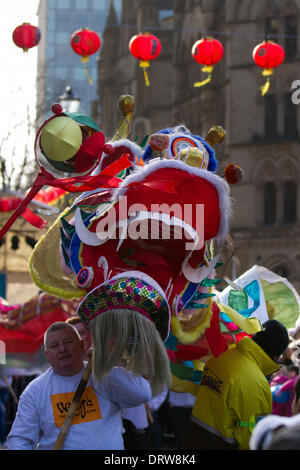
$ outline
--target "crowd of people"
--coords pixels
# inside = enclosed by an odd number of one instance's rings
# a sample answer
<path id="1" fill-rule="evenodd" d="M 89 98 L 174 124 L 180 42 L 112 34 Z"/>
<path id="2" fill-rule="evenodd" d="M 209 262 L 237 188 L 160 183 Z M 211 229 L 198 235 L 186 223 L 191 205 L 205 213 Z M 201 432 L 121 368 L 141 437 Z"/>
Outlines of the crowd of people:
<path id="1" fill-rule="evenodd" d="M 189 393 L 175 393 L 167 389 L 153 398 L 148 381 L 144 378 L 128 373 L 121 364 L 99 385 L 92 376 L 85 389 L 86 396 L 82 396 L 79 409 L 80 419 L 77 415 L 73 424 L 82 424 L 72 428 L 71 439 L 68 443 L 69 449 L 97 449 L 93 436 L 98 434 L 105 437 L 100 439 L 99 449 L 120 449 L 137 450 L 160 449 L 164 446 L 181 449 L 184 441 L 184 434 L 195 398 Z M 78 316 L 71 316 L 65 323 L 59 322 L 52 324 L 45 333 L 44 342 L 45 355 L 50 367 L 46 372 L 27 381 L 24 391 L 20 392 L 20 399 L 12 425 L 8 426 L 6 405 L 9 401 L 9 391 L 7 385 L 7 380 L 0 383 L 2 392 L 1 399 L 1 442 L 4 448 L 12 450 L 51 449 L 55 444 L 56 429 L 61 423 L 69 407 L 72 393 L 78 385 L 92 351 L 92 336 L 90 331 Z M 54 422 L 50 417 L 53 412 Z M 51 395 L 51 405 L 48 399 Z M 95 419 L 91 416 L 95 412 Z"/>
<path id="2" fill-rule="evenodd" d="M 178 393 L 166 388 L 154 397 L 148 379 L 130 372 L 120 362 L 99 384 L 92 373 L 87 382 L 76 413 L 64 444 L 64 449 L 149 450 L 169 449 L 186 450 L 215 450 L 300 448 L 299 439 L 296 432 L 300 424 L 300 376 L 299 372 L 300 354 L 300 327 L 288 330 L 276 320 L 270 320 L 263 325 L 263 330 L 250 338 L 246 336 L 239 343 L 216 358 L 211 358 L 205 366 L 197 397 L 187 393 Z M 1 381 L 1 443 L 10 450 L 53 449 L 76 390 L 81 382 L 88 361 L 92 356 L 93 343 L 91 333 L 79 316 L 74 316 L 63 322 L 56 322 L 48 328 L 44 337 L 45 355 L 50 366 L 47 371 L 29 381 L 20 395 L 17 410 L 11 427 L 5 423 L 5 409 L 10 391 L 7 379 Z M 172 440 L 166 445 L 165 436 L 171 436 Z M 233 420 L 236 415 L 240 418 L 238 424 Z"/>

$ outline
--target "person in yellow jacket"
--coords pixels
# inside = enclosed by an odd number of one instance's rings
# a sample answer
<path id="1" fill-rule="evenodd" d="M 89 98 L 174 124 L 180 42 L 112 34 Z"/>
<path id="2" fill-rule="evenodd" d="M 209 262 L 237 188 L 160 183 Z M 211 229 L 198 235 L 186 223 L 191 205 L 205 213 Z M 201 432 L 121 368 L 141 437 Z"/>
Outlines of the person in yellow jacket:
<path id="1" fill-rule="evenodd" d="M 269 320 L 263 324 L 263 329 L 252 337 L 245 336 L 234 347 L 227 350 L 219 356 L 208 361 L 204 369 L 192 415 L 185 445 L 185 449 L 212 450 L 248 450 L 252 430 L 258 420 L 271 413 L 272 409 L 272 397 L 269 383 L 266 377 L 277 371 L 279 367 L 275 361 L 281 355 L 288 345 L 289 337 L 286 328 L 276 320 Z"/>

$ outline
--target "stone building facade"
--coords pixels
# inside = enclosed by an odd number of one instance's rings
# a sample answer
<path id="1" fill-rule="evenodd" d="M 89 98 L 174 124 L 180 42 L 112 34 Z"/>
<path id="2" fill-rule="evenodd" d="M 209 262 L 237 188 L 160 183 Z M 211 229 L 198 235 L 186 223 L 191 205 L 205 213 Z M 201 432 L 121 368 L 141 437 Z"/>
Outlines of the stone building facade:
<path id="1" fill-rule="evenodd" d="M 219 163 L 218 173 L 222 176 L 224 167 L 232 161 L 244 169 L 244 180 L 231 188 L 234 213 L 231 233 L 236 251 L 228 268 L 228 274 L 232 279 L 257 263 L 287 277 L 300 292 L 300 194 L 298 187 L 300 168 L 300 106 L 292 102 L 292 83 L 300 78 L 299 62 L 300 58 L 300 0 L 176 0 L 168 2 L 167 8 L 173 8 L 173 14 L 159 21 L 159 12 L 164 6 L 161 0 L 123 0 L 123 10 L 121 22 L 117 28 L 115 13 L 112 6 L 105 28 L 98 72 L 98 93 L 102 116 L 96 116 L 106 136 L 113 135 L 119 118 L 116 106 L 118 97 L 126 92 L 136 97 L 136 109 L 131 138 L 142 137 L 165 127 L 183 123 L 194 133 L 204 135 L 213 124 L 224 126 L 228 134 L 227 139 L 216 150 Z M 285 62 L 277 69 L 271 79 L 271 87 L 266 96 L 261 96 L 260 87 L 265 80 L 252 58 L 252 49 L 267 36 L 283 46 L 286 52 Z M 194 61 L 191 55 L 191 49 L 194 42 L 204 36 L 213 36 L 224 44 L 224 58 L 214 68 L 212 81 L 204 87 L 196 88 L 192 85 L 202 77 L 201 66 Z M 158 36 L 162 43 L 162 54 L 150 65 L 150 87 L 145 87 L 143 75 L 136 60 L 128 52 L 128 43 L 133 34 L 149 31 Z"/>

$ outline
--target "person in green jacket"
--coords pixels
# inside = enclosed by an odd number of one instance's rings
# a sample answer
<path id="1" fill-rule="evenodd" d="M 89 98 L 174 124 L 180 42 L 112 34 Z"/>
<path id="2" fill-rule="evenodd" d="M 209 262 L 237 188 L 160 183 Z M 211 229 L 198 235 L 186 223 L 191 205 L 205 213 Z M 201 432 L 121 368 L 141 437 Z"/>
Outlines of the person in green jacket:
<path id="1" fill-rule="evenodd" d="M 289 338 L 286 328 L 279 322 L 275 320 L 268 320 L 263 326 L 261 331 L 251 337 L 245 336 L 235 345 L 217 357 L 210 358 L 204 368 L 202 377 L 192 414 L 185 445 L 185 449 L 204 450 L 248 450 L 252 430 L 259 419 L 271 413 L 272 409 L 272 397 L 269 383 L 266 377 L 277 371 L 279 367 L 276 361 L 288 346 Z"/>

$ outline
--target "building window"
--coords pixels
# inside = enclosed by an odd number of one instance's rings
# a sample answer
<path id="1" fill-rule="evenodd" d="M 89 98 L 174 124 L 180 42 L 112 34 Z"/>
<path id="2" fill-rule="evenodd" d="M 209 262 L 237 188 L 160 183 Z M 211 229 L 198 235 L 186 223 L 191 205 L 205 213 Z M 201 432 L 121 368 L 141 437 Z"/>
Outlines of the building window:
<path id="1" fill-rule="evenodd" d="M 70 0 L 57 0 L 56 3 L 56 9 L 70 9 L 71 7 Z"/>
<path id="2" fill-rule="evenodd" d="M 55 68 L 55 78 L 60 80 L 64 80 L 68 78 L 69 67 L 62 67 L 60 66 Z"/>
<path id="3" fill-rule="evenodd" d="M 70 36 L 69 33 L 63 32 L 57 32 L 57 34 L 55 36 L 56 44 L 63 45 L 68 44 L 70 40 Z"/>
<path id="4" fill-rule="evenodd" d="M 55 52 L 55 48 L 53 47 L 48 47 L 47 50 L 47 60 L 54 60 L 56 55 Z"/>
<path id="5" fill-rule="evenodd" d="M 5 299 L 6 297 L 6 283 L 7 285 L 6 278 L 6 274 L 4 273 L 0 273 L 0 296 Z"/>
<path id="6" fill-rule="evenodd" d="M 284 223 L 294 223 L 296 222 L 297 210 L 297 187 L 295 181 L 291 180 L 287 181 L 285 181 L 283 186 L 284 210 Z"/>
<path id="7" fill-rule="evenodd" d="M 169 18 L 173 16 L 173 9 L 160 9 L 159 12 L 159 21 L 162 21 L 164 19 Z"/>
<path id="8" fill-rule="evenodd" d="M 276 186 L 274 182 L 269 181 L 264 183 L 264 224 L 267 225 L 273 225 L 276 221 Z"/>
<path id="9" fill-rule="evenodd" d="M 56 27 L 56 32 L 64 32 L 70 28 L 70 12 L 71 11 L 62 9 L 58 11 L 57 10 L 56 15 L 55 23 Z"/>
<path id="10" fill-rule="evenodd" d="M 88 2 L 88 0 L 75 0 L 75 8 L 78 9 L 85 10 L 89 7 Z"/>
<path id="11" fill-rule="evenodd" d="M 265 21 L 265 33 L 266 37 L 275 39 L 279 32 L 279 24 L 277 19 L 275 18 L 266 18 Z"/>
<path id="12" fill-rule="evenodd" d="M 56 30 L 56 25 L 55 20 L 51 19 L 48 19 L 47 26 L 47 30 L 53 32 Z"/>
<path id="13" fill-rule="evenodd" d="M 284 47 L 287 59 L 292 58 L 294 57 L 297 52 L 297 37 L 298 33 L 297 22 L 297 17 L 295 16 L 286 16 L 285 19 L 285 42 Z"/>
<path id="14" fill-rule="evenodd" d="M 291 98 L 291 94 L 287 93 L 284 97 L 284 134 L 285 138 L 292 139 L 298 138 L 297 137 L 297 106 L 293 103 Z"/>
<path id="15" fill-rule="evenodd" d="M 78 56 L 72 52 L 72 49 L 70 53 L 70 46 L 68 45 L 58 45 L 54 50 L 54 54 L 53 52 L 55 59 L 55 67 L 69 67 L 73 65 L 73 62 L 78 61 Z"/>
<path id="16" fill-rule="evenodd" d="M 48 2 L 47 7 L 48 5 L 48 10 L 55 10 L 55 0 L 48 0 Z"/>
<path id="17" fill-rule="evenodd" d="M 265 138 L 269 140 L 274 139 L 277 137 L 277 105 L 275 95 L 270 94 L 264 97 L 265 101 L 264 100 L 265 106 Z"/>

